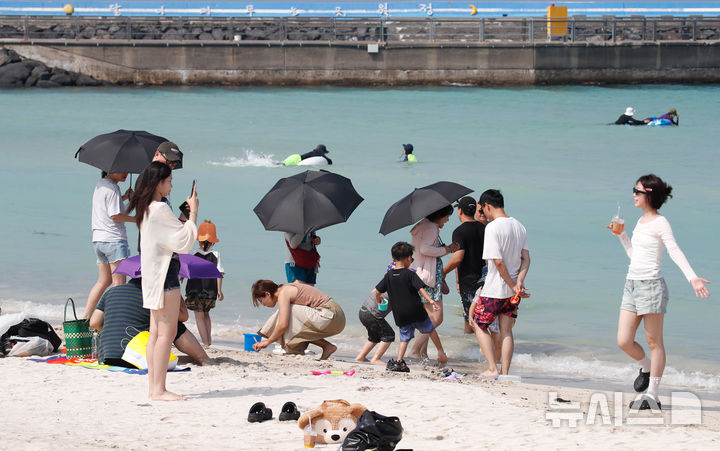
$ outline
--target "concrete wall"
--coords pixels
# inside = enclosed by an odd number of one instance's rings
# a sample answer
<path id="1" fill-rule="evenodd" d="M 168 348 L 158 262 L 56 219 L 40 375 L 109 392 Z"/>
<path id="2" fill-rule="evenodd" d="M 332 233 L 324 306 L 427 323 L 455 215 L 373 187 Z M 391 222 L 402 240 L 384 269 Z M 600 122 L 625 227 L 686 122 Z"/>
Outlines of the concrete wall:
<path id="1" fill-rule="evenodd" d="M 416 44 L 402 43 L 380 44 L 379 53 L 368 53 L 366 43 L 331 42 L 327 43 L 239 42 L 199 43 L 195 41 L 114 41 L 98 42 L 76 41 L 30 41 L 0 40 L 0 45 L 14 50 L 23 57 L 39 61 L 49 66 L 88 75 L 94 78 L 120 84 L 142 83 L 147 84 L 302 85 L 404 85 L 458 83 L 477 85 L 512 85 L 598 83 L 720 83 L 720 42 L 677 41 L 671 42 L 607 43 L 516 43 Z"/>

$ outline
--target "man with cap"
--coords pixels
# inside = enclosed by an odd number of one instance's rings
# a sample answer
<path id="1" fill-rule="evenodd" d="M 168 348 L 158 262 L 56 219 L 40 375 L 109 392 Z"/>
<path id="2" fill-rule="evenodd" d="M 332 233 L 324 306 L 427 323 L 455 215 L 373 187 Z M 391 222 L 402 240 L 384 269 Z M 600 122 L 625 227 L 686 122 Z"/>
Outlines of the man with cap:
<path id="1" fill-rule="evenodd" d="M 182 167 L 182 159 L 183 155 L 178 146 L 174 142 L 166 141 L 159 145 L 155 153 L 151 162 L 159 162 L 167 164 L 172 170 L 179 169 Z M 184 213 L 183 205 L 180 206 L 181 214 L 177 217 L 183 222 L 187 220 L 187 218 Z M 135 185 L 135 190 L 139 185 L 140 181 L 144 175 L 143 171 L 137 178 Z M 140 234 L 138 231 L 138 253 L 140 253 Z M 172 209 L 172 205 L 168 198 L 163 198 L 163 199 Z"/>
<path id="2" fill-rule="evenodd" d="M 466 196 L 459 200 L 457 207 L 458 217 L 461 223 L 453 232 L 452 241 L 459 244 L 459 249 L 453 255 L 443 270 L 445 276 L 455 269 L 457 290 L 461 297 L 465 322 L 464 332 L 469 334 L 474 332 L 468 321 L 468 312 L 476 291 L 482 284 L 483 268 L 486 262 L 482 259 L 485 225 L 475 220 L 476 202 L 472 197 Z"/>
<path id="3" fill-rule="evenodd" d="M 332 164 L 332 161 L 327 155 L 329 152 L 324 144 L 318 144 L 315 149 L 309 152 L 305 153 L 301 155 L 301 161 L 309 158 L 318 156 L 323 157 L 327 160 L 328 164 Z"/>
<path id="4" fill-rule="evenodd" d="M 645 121 L 638 120 L 633 118 L 635 111 L 633 107 L 627 107 L 625 113 L 620 116 L 614 123 L 616 125 L 645 125 Z"/>
<path id="5" fill-rule="evenodd" d="M 172 170 L 182 168 L 182 156 L 183 156 L 178 147 L 174 142 L 166 141 L 159 145 L 150 163 L 157 162 L 155 161 L 167 164 Z M 144 174 L 144 172 L 138 176 L 135 185 L 136 190 L 140 181 Z M 166 202 L 170 205 L 167 199 Z"/>
<path id="6" fill-rule="evenodd" d="M 404 144 L 402 145 L 403 149 L 403 155 L 400 161 L 405 162 L 414 163 L 418 161 L 415 155 L 413 155 L 414 147 L 412 144 Z"/>

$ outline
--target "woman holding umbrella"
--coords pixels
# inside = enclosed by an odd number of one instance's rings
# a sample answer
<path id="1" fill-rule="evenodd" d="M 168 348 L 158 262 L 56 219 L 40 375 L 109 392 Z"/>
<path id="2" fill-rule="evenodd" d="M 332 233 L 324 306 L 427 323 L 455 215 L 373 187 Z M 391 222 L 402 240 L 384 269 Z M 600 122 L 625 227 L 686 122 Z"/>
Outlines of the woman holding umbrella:
<path id="1" fill-rule="evenodd" d="M 258 351 L 279 340 L 283 343 L 286 351 L 291 354 L 303 354 L 309 343 L 319 346 L 322 350 L 321 360 L 326 359 L 338 349 L 324 338 L 339 334 L 344 329 L 346 320 L 343 310 L 333 299 L 317 289 L 305 283 L 297 282 L 279 285 L 270 280 L 258 280 L 253 285 L 251 291 L 253 304 L 257 307 L 261 305 L 271 308 L 278 307 L 276 313 L 271 316 L 259 332 L 265 339 L 253 345 L 254 350 Z"/>
<path id="2" fill-rule="evenodd" d="M 189 219 L 183 224 L 176 218 L 168 205 L 161 199 L 168 196 L 172 188 L 172 170 L 167 164 L 153 161 L 146 170 L 127 211 L 136 210 L 136 222 L 141 233 L 141 255 L 143 307 L 151 310 L 150 333 L 147 345 L 147 354 L 149 385 L 149 397 L 154 400 L 172 401 L 186 399 L 167 390 L 165 384 L 167 367 L 171 346 L 176 332 L 181 300 L 178 272 L 181 264 L 174 253 L 187 253 L 192 247 L 197 236 L 197 214 L 199 204 L 195 187 L 192 193 L 186 200 L 190 208 Z"/>
<path id="3" fill-rule="evenodd" d="M 417 274 L 427 286 L 426 290 L 429 296 L 436 302 L 440 309 L 435 311 L 428 303 L 423 304 L 436 329 L 443 322 L 442 296 L 443 274 L 443 266 L 440 257 L 457 251 L 459 246 L 456 242 L 449 245 L 443 245 L 438 233 L 448 220 L 454 209 L 450 204 L 425 217 L 411 229 L 412 243 L 415 249 L 411 269 L 415 269 Z M 414 345 L 411 355 L 427 357 L 428 334 L 420 334 Z"/>

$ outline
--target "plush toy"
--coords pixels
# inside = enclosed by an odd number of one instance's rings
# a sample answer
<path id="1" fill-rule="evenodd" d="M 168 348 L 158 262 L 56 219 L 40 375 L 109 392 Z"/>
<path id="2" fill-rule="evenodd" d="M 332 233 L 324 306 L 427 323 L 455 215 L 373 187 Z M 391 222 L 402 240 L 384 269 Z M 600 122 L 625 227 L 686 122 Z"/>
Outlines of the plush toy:
<path id="1" fill-rule="evenodd" d="M 321 406 L 311 411 L 302 414 L 298 420 L 298 425 L 301 430 L 305 428 L 310 423 L 317 435 L 316 442 L 320 444 L 329 444 L 342 443 L 349 432 L 355 429 L 358 419 L 367 408 L 360 404 L 351 404 L 344 400 L 339 399 L 337 400 L 327 400 L 322 403 Z"/>

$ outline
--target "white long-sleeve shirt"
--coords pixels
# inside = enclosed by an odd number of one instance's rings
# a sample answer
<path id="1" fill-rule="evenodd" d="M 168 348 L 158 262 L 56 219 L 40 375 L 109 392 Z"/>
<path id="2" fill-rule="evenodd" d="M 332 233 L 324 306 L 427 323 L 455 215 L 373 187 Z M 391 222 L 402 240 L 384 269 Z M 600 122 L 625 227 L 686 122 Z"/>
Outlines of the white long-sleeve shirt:
<path id="1" fill-rule="evenodd" d="M 183 224 L 175 217 L 170 208 L 165 202 L 154 201 L 150 205 L 140 227 L 141 237 L 141 268 L 142 276 L 143 308 L 154 310 L 164 308 L 164 284 L 171 258 L 173 253 L 186 253 L 191 249 L 197 237 L 197 226 L 190 219 Z"/>
<path id="2" fill-rule="evenodd" d="M 627 275 L 627 280 L 652 280 L 662 278 L 661 267 L 663 252 L 666 248 L 671 258 L 681 270 L 688 281 L 697 277 L 682 251 L 676 243 L 670 224 L 664 216 L 660 216 L 646 223 L 637 222 L 631 240 L 624 231 L 619 237 L 622 244 L 630 258 L 630 263 Z"/>

